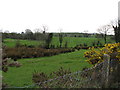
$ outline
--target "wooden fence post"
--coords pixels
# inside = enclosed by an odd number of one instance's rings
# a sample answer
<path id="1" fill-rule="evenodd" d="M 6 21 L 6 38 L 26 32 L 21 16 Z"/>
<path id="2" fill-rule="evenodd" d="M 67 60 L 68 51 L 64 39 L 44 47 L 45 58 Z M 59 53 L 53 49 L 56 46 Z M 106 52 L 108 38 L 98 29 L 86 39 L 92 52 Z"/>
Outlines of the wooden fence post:
<path id="1" fill-rule="evenodd" d="M 120 81 L 120 76 L 119 78 L 120 72 L 119 74 L 120 67 L 119 60 L 118 59 L 114 57 L 115 58 L 110 57 L 110 55 L 106 54 L 104 54 L 103 58 L 104 60 L 102 70 L 102 80 L 101 78 L 102 82 L 101 80 L 102 86 L 104 88 L 109 88 L 115 86 L 113 87 L 117 87 L 120 86 L 115 83 L 118 83 L 119 85 Z"/>
<path id="2" fill-rule="evenodd" d="M 120 67 L 119 60 L 116 58 L 117 59 L 113 58 L 111 59 L 110 60 L 110 75 L 109 76 L 110 86 L 115 87 L 120 87 L 118 84 L 120 84 Z"/>
<path id="3" fill-rule="evenodd" d="M 110 67 L 110 56 L 108 54 L 104 54 L 103 58 L 104 60 L 103 66 L 102 69 L 102 80 L 101 78 L 102 82 L 101 80 L 102 86 L 102 87 L 107 88 L 108 88 L 110 84 L 109 81 Z"/>

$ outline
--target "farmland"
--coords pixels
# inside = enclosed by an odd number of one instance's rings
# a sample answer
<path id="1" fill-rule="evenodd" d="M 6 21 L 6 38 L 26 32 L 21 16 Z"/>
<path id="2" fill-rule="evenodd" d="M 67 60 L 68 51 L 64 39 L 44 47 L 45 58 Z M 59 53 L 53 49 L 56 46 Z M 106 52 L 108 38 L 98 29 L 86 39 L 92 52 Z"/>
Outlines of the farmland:
<path id="1" fill-rule="evenodd" d="M 36 71 L 39 72 L 43 72 L 48 75 L 49 74 L 53 72 L 53 71 L 57 71 L 60 67 L 63 67 L 63 69 L 69 69 L 72 71 L 70 72 L 75 72 L 81 70 L 86 67 L 88 68 L 93 66 L 89 64 L 89 63 L 85 61 L 86 59 L 84 56 L 84 52 L 89 50 L 83 49 L 78 50 L 74 48 L 76 45 L 80 45 L 81 44 L 83 46 L 88 45 L 85 47 L 93 46 L 93 43 L 97 43 L 98 41 L 103 45 L 104 45 L 104 41 L 102 38 L 88 37 L 64 37 L 63 39 L 62 48 L 59 47 L 59 37 L 55 37 L 54 35 L 50 44 L 55 46 L 55 48 L 53 49 L 51 48 L 47 49 L 43 49 L 46 52 L 45 50 L 49 51 L 47 52 L 54 50 L 55 49 L 59 50 L 59 51 L 63 49 L 63 50 L 68 49 L 75 49 L 71 52 L 64 53 L 60 53 L 56 54 L 45 56 L 46 55 L 40 56 L 39 55 L 35 57 L 33 56 L 34 54 L 42 52 L 43 54 L 43 51 L 38 51 L 41 50 L 42 50 L 40 46 L 43 45 L 44 45 L 45 42 L 44 41 L 34 40 L 26 40 L 18 39 L 20 40 L 14 39 L 9 39 L 11 38 L 4 39 L 3 46 L 5 46 L 8 48 L 9 52 L 10 55 L 14 55 L 23 53 L 22 51 L 27 52 L 23 55 L 28 55 L 29 58 L 21 58 L 23 57 L 17 58 L 17 61 L 22 65 L 19 67 L 8 67 L 8 71 L 7 72 L 3 72 L 3 76 L 4 76 L 3 82 L 7 84 L 8 86 L 13 87 L 21 87 L 28 86 L 34 84 L 32 80 L 33 73 Z M 115 41 L 109 38 L 107 38 L 107 43 L 114 43 Z M 16 44 L 18 43 L 21 45 L 23 45 L 23 48 L 22 46 L 16 47 Z M 67 48 L 65 48 L 65 44 L 67 41 Z M 15 50 L 17 50 L 17 52 L 13 51 L 12 48 Z M 16 53 L 21 50 L 22 50 L 20 53 Z M 12 58 L 11 61 L 14 61 L 14 58 Z M 32 48 L 28 46 L 33 46 Z M 26 50 L 24 50 L 22 49 L 26 48 Z M 30 51 L 32 50 L 37 50 L 35 51 Z M 13 52 L 15 53 L 10 53 Z M 38 48 L 40 47 L 40 49 Z M 54 54 L 54 51 L 53 52 Z M 31 53 L 33 54 L 30 54 Z"/>
<path id="2" fill-rule="evenodd" d="M 16 44 L 18 40 L 16 39 L 5 39 L 3 45 L 6 45 L 8 47 L 15 47 Z M 41 42 L 32 40 L 28 41 L 29 40 L 19 40 L 20 44 L 25 45 L 25 44 L 28 45 L 34 45 L 39 46 L 37 45 L 41 44 Z"/>
<path id="3" fill-rule="evenodd" d="M 75 47 L 77 45 L 86 43 L 85 44 L 89 45 L 87 46 L 92 46 L 93 41 L 94 42 L 98 43 L 96 42 L 99 41 L 103 44 L 104 44 L 104 40 L 100 38 L 100 39 L 92 37 L 91 38 L 81 37 L 64 37 L 62 46 L 64 46 L 65 42 L 67 42 L 69 48 L 70 47 Z M 44 43 L 43 41 L 29 40 L 19 40 L 19 43 L 23 45 L 27 44 L 25 45 L 31 45 L 38 46 Z M 18 40 L 16 39 L 5 39 L 3 44 L 7 46 L 8 47 L 15 47 L 16 44 Z M 51 44 L 57 46 L 59 46 L 59 38 L 57 37 L 53 37 Z M 108 38 L 107 42 L 110 43 L 114 43 L 115 41 Z"/>
<path id="4" fill-rule="evenodd" d="M 20 86 L 18 87 L 22 86 L 31 85 L 32 83 L 32 74 L 35 72 L 33 71 L 44 72 L 48 74 L 59 69 L 61 67 L 66 68 L 64 69 L 69 69 L 69 67 L 72 72 L 74 72 L 80 70 L 85 67 L 91 67 L 91 65 L 84 61 L 87 59 L 83 57 L 83 55 L 86 50 L 79 50 L 81 51 L 77 51 L 70 53 L 57 55 L 49 57 L 34 58 L 26 59 L 21 59 L 17 60 L 22 64 L 22 66 L 18 68 L 14 67 L 9 67 L 9 68 L 8 72 L 4 73 L 3 71 L 3 76 L 5 77 L 4 80 L 8 85 L 13 86 Z"/>

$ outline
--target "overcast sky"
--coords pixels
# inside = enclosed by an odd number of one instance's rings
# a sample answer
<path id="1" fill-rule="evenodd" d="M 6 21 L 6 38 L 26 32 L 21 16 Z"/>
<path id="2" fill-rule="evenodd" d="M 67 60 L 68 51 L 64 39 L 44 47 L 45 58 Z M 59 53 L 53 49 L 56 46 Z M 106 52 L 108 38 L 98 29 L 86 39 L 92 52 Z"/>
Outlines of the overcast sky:
<path id="1" fill-rule="evenodd" d="M 61 28 L 62 30 L 62 32 L 84 32 L 82 31 L 87 30 L 90 32 L 96 32 L 97 28 L 98 28 L 103 25 L 109 24 L 112 20 L 115 20 L 118 16 L 118 1 L 120 0 L 0 0 L 0 29 L 2 29 L 2 31 L 8 30 L 11 32 L 21 32 L 26 30 L 24 29 L 31 29 L 33 32 L 35 28 L 41 28 L 43 24 L 44 25 L 48 26 L 48 32 L 59 32 Z"/>

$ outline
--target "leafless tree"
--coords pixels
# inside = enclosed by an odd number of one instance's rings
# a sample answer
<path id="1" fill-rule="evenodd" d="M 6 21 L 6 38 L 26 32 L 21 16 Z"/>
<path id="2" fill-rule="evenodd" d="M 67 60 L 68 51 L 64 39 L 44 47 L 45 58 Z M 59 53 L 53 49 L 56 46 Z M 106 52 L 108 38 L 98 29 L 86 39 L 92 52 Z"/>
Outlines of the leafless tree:
<path id="1" fill-rule="evenodd" d="M 45 34 L 46 32 L 47 30 L 48 32 L 48 26 L 47 25 L 43 25 L 42 27 L 34 29 L 34 32 L 37 33 L 41 33 Z"/>
<path id="2" fill-rule="evenodd" d="M 35 34 L 35 38 L 38 40 L 46 40 L 48 35 L 49 34 L 46 34 L 47 29 L 48 31 L 48 27 L 45 25 L 44 25 L 40 28 L 38 28 L 34 29 Z"/>
<path id="3" fill-rule="evenodd" d="M 107 42 L 107 34 L 111 32 L 108 31 L 111 29 L 111 25 L 105 25 L 103 26 L 97 30 L 102 36 L 104 39 L 106 45 Z"/>
<path id="4" fill-rule="evenodd" d="M 42 31 L 44 35 L 48 29 L 48 26 L 44 25 L 41 27 L 43 28 Z"/>

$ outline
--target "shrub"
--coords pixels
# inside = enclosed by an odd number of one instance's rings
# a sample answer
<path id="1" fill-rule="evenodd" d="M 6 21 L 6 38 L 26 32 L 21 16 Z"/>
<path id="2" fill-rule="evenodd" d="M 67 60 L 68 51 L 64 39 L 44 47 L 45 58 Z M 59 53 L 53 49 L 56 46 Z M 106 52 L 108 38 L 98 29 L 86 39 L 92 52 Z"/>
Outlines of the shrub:
<path id="1" fill-rule="evenodd" d="M 97 50 L 94 49 L 94 47 L 90 48 L 90 51 L 85 52 L 84 55 L 87 59 L 88 57 L 88 60 L 86 60 L 88 63 L 89 61 L 89 63 L 94 65 L 103 61 L 103 55 L 106 54 L 110 55 L 111 59 L 113 59 L 120 60 L 120 43 L 117 43 L 113 44 L 105 44 L 103 48 L 101 50 L 100 48 Z"/>
<path id="2" fill-rule="evenodd" d="M 2 71 L 7 72 L 8 70 L 8 59 L 10 58 L 4 58 L 6 59 L 2 59 Z"/>
<path id="3" fill-rule="evenodd" d="M 33 74 L 33 76 L 32 80 L 36 83 L 43 82 L 49 79 L 48 78 L 48 77 L 45 73 L 41 72 L 40 73 L 35 71 Z"/>
<path id="4" fill-rule="evenodd" d="M 4 53 L 3 58 L 10 58 L 15 60 L 13 61 L 17 61 L 17 59 L 22 58 L 29 58 L 40 57 L 49 56 L 56 55 L 60 53 L 65 53 L 74 51 L 74 49 L 70 48 L 65 48 L 51 49 L 37 48 L 33 48 L 23 47 L 19 47 L 17 48 L 7 48 L 3 49 L 3 50 L 5 54 Z"/>
<path id="5" fill-rule="evenodd" d="M 39 72 L 35 71 L 33 74 L 33 75 L 32 79 L 34 83 L 38 84 L 39 82 L 39 86 L 46 87 L 50 86 L 46 83 L 42 83 L 52 78 L 63 76 L 67 74 L 70 74 L 71 73 L 70 69 L 63 69 L 62 67 L 56 71 L 51 73 L 52 74 L 47 75 L 47 74 L 43 72 Z M 62 80 L 61 78 L 59 81 L 58 80 L 56 84 L 65 84 L 61 82 Z M 40 82 L 41 82 L 41 83 L 40 84 Z"/>
<path id="6" fill-rule="evenodd" d="M 72 73 L 71 72 L 70 69 L 66 70 L 61 67 L 59 67 L 61 68 L 57 70 L 59 71 L 52 72 L 51 75 L 55 75 L 55 77 L 58 76 L 58 77 L 61 76 L 68 74 Z"/>
<path id="7" fill-rule="evenodd" d="M 17 67 L 21 67 L 19 66 L 23 65 L 18 62 L 11 62 L 13 63 L 9 63 L 8 66 L 11 67 L 15 67 L 13 66 Z"/>

